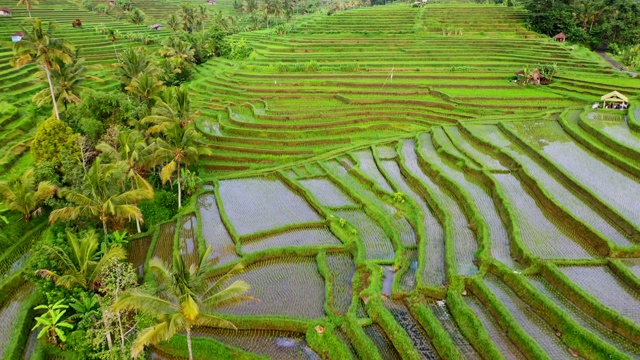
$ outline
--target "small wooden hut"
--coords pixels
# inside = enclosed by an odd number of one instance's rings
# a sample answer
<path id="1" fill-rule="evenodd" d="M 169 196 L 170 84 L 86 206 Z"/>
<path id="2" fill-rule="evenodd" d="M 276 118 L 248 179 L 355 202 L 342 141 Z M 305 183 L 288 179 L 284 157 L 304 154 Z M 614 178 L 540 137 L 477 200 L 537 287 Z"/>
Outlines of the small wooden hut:
<path id="1" fill-rule="evenodd" d="M 554 36 L 554 40 L 558 42 L 565 42 L 565 41 L 567 38 L 567 36 L 562 32 Z"/>
<path id="2" fill-rule="evenodd" d="M 9 8 L 3 7 L 5 8 L 0 8 L 0 16 L 11 16 L 12 14 L 11 10 Z"/>
<path id="3" fill-rule="evenodd" d="M 152 30 L 160 30 L 162 29 L 162 25 L 158 23 L 151 25 L 150 28 Z"/>
<path id="4" fill-rule="evenodd" d="M 628 106 L 628 98 L 617 91 L 613 91 L 601 97 L 601 101 L 603 101 L 603 108 L 615 108 L 626 109 Z"/>

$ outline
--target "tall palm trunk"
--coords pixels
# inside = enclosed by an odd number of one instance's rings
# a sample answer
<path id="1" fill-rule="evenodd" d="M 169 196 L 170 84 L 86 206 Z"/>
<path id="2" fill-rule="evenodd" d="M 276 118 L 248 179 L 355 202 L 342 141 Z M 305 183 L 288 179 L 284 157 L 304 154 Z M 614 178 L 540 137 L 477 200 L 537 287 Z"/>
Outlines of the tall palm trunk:
<path id="1" fill-rule="evenodd" d="M 141 233 L 141 231 L 140 222 L 138 218 L 135 218 L 136 222 L 137 232 L 140 233 Z M 135 189 L 133 182 L 133 180 L 131 184 L 132 190 L 136 190 Z M 134 205 L 137 206 L 137 202 L 134 202 Z"/>
<path id="2" fill-rule="evenodd" d="M 181 189 L 180 172 L 180 162 L 178 162 L 178 198 L 179 210 L 181 207 Z"/>
<path id="3" fill-rule="evenodd" d="M 102 221 L 104 234 L 105 240 L 105 242 L 108 237 L 108 231 L 107 229 L 106 218 L 104 217 L 101 218 Z"/>
<path id="4" fill-rule="evenodd" d="M 31 11 L 31 7 L 30 3 L 27 3 L 27 7 L 29 15 L 29 18 L 32 18 Z"/>
<path id="5" fill-rule="evenodd" d="M 107 313 L 105 310 L 103 313 L 103 322 L 106 333 L 106 337 L 109 351 L 110 350 L 112 350 L 113 346 L 113 344 L 110 330 L 108 324 L 108 318 Z"/>
<path id="6" fill-rule="evenodd" d="M 119 62 L 118 54 L 117 51 L 115 43 L 115 41 L 112 41 L 113 46 L 115 55 L 116 56 L 116 60 Z"/>
<path id="7" fill-rule="evenodd" d="M 188 326 L 187 325 L 186 332 L 187 341 L 189 356 L 189 360 L 193 360 L 192 344 L 191 337 L 191 328 Z"/>
<path id="8" fill-rule="evenodd" d="M 49 67 L 45 63 L 44 68 L 47 78 L 49 85 L 50 90 L 55 114 L 57 119 L 60 120 L 59 112 L 57 102 L 55 96 L 53 84 L 51 79 L 51 75 Z"/>
<path id="9" fill-rule="evenodd" d="M 116 312 L 118 323 L 121 341 L 121 353 L 124 354 L 125 352 L 125 336 L 122 325 L 120 310 L 119 312 Z"/>

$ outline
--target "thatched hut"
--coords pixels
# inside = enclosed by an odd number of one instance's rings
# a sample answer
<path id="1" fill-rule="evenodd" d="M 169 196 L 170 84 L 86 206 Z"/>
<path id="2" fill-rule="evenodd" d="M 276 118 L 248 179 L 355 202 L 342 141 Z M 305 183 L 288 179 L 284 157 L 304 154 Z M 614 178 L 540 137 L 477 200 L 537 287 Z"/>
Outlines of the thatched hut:
<path id="1" fill-rule="evenodd" d="M 554 40 L 558 42 L 565 42 L 567 38 L 567 36 L 562 32 L 554 36 Z"/>

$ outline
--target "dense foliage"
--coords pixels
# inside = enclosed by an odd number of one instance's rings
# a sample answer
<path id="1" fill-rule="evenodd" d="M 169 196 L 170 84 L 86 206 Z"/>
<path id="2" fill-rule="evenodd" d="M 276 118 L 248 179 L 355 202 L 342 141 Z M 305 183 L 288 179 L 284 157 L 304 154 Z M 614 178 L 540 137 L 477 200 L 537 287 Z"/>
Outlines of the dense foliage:
<path id="1" fill-rule="evenodd" d="M 524 2 L 524 6 L 530 11 L 528 20 L 531 28 L 538 32 L 552 36 L 564 31 L 570 41 L 587 44 L 593 49 L 597 48 L 606 43 L 611 47 L 618 47 L 623 48 L 640 43 L 640 2 L 633 0 L 530 0 Z"/>

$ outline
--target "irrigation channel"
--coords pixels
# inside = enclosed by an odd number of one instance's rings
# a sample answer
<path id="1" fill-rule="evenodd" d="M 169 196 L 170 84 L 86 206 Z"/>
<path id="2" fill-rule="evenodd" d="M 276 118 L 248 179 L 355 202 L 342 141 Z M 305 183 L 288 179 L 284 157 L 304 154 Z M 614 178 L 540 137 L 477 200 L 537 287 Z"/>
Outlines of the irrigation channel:
<path id="1" fill-rule="evenodd" d="M 216 314 L 235 323 L 238 331 L 199 327 L 193 331 L 197 359 L 209 359 L 205 344 L 216 344 L 243 359 L 640 359 L 640 82 L 623 76 L 595 54 L 529 31 L 522 21 L 528 16 L 523 8 L 447 0 L 416 7 L 401 3 L 302 16 L 281 36 L 272 29 L 238 33 L 230 39 L 245 42 L 254 52 L 245 60 L 217 58 L 198 66 L 193 80 L 184 84 L 199 115 L 194 121 L 212 154 L 199 157 L 198 170 L 204 182 L 175 217 L 132 238 L 127 253 L 141 279 L 150 258 L 171 261 L 175 252 L 192 264 L 210 246 L 214 280 L 240 262 L 246 270 L 232 278 L 248 281 L 254 300 L 222 306 Z M 23 329 L 13 328 L 33 308 L 32 284 L 17 281 L 36 236 L 26 236 L 0 256 L 0 357 L 27 358 L 39 347 L 27 321 Z M 37 124 L 23 113 L 41 87 L 31 66 L 16 70 L 7 65 L 13 51 L 0 43 L 0 91 L 8 97 L 24 95 L 0 112 L 0 169 L 6 172 L 32 162 L 28 149 Z M 140 30 L 127 22 L 93 13 L 68 0 L 47 0 L 34 9 L 34 15 L 56 20 L 81 19 L 92 26 L 103 22 L 124 33 Z M 101 33 L 64 28 L 59 32 L 85 49 L 89 63 L 107 65 L 115 61 L 112 44 Z M 548 86 L 523 86 L 513 82 L 515 71 L 553 59 L 560 71 Z M 589 106 L 613 89 L 630 96 L 629 111 L 594 110 Z M 178 9 L 181 0 L 153 1 L 134 1 L 155 19 Z M 0 22 L 0 35 L 7 38 L 27 15 L 24 7 Z M 166 342 L 151 350 L 151 359 L 178 359 Z M 109 78 L 95 88 L 105 90 L 119 88 L 117 80 Z M 219 0 L 221 7 L 231 8 L 231 1 Z M 116 48 L 135 45 L 125 39 Z"/>

